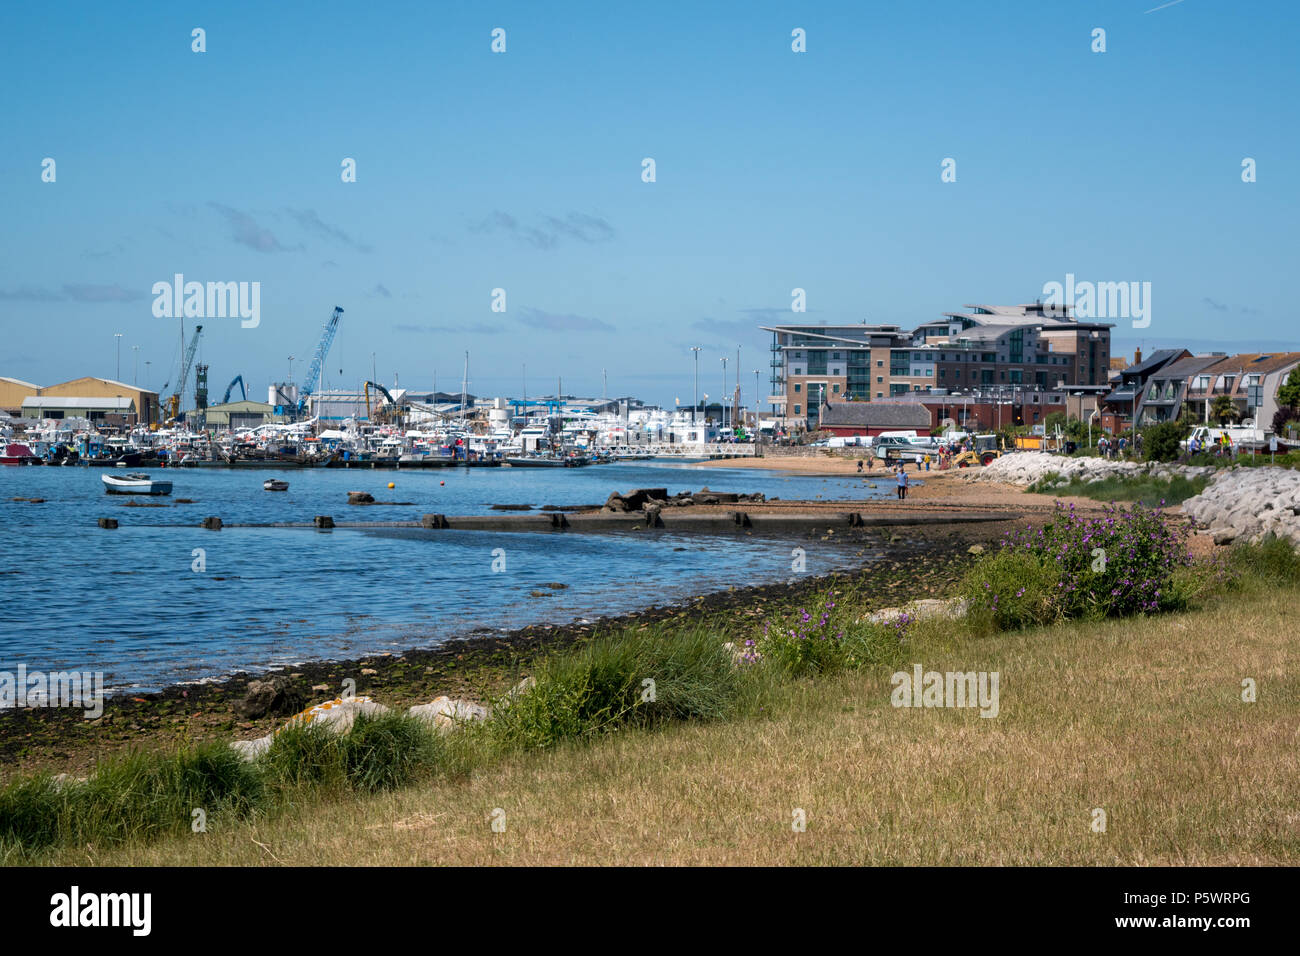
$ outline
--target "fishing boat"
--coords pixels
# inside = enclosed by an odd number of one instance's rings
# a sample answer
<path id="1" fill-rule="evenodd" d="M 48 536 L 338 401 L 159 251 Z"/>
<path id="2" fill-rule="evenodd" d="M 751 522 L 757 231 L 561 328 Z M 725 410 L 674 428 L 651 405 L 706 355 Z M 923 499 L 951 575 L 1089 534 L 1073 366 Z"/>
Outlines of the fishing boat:
<path id="1" fill-rule="evenodd" d="M 169 495 L 172 490 L 172 482 L 165 480 L 153 480 L 147 474 L 135 473 L 128 473 L 124 475 L 105 474 L 101 476 L 102 480 L 106 487 L 106 492 L 110 494 L 145 495 Z"/>
<path id="2" fill-rule="evenodd" d="M 263 482 L 263 490 L 282 492 L 288 490 L 290 484 L 286 481 L 277 479 L 268 479 Z"/>

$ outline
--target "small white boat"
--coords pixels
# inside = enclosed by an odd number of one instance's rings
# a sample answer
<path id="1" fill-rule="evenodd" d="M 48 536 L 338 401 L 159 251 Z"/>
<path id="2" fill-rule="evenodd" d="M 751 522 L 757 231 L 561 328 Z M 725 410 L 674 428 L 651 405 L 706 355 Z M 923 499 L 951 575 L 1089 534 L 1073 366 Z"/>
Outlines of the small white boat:
<path id="1" fill-rule="evenodd" d="M 277 479 L 266 479 L 263 484 L 264 491 L 287 491 L 290 484 L 286 481 Z"/>
<path id="2" fill-rule="evenodd" d="M 122 475 L 105 474 L 101 476 L 102 480 L 106 487 L 106 492 L 110 494 L 145 495 L 169 495 L 172 490 L 172 482 L 165 480 L 153 480 L 147 474 L 133 473 Z"/>

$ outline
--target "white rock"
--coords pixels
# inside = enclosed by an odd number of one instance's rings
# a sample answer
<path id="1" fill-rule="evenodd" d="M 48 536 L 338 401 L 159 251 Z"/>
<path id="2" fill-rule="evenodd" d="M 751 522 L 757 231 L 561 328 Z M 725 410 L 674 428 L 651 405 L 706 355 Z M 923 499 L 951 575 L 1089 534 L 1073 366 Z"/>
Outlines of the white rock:
<path id="1" fill-rule="evenodd" d="M 957 620 L 967 613 L 967 602 L 959 597 L 952 599 L 922 599 L 914 601 L 902 607 L 891 607 L 878 610 L 868 615 L 865 620 L 872 623 L 894 623 L 906 613 L 912 622 L 931 620 Z"/>
<path id="2" fill-rule="evenodd" d="M 446 733 L 467 722 L 485 720 L 490 716 L 491 710 L 483 705 L 470 701 L 442 696 L 429 703 L 413 706 L 407 711 L 410 715 L 424 719 L 441 732 Z"/>
<path id="3" fill-rule="evenodd" d="M 236 740 L 231 743 L 231 747 L 247 760 L 252 761 L 266 752 L 270 747 L 275 735 L 271 734 L 252 740 Z"/>
<path id="4" fill-rule="evenodd" d="M 249 760 L 255 759 L 269 749 L 275 736 L 285 728 L 299 724 L 311 724 L 325 727 L 333 733 L 341 735 L 351 730 L 358 714 L 374 715 L 388 712 L 389 708 L 367 697 L 339 698 L 310 707 L 288 719 L 280 729 L 269 735 L 251 740 L 238 740 L 231 743 L 232 748 Z"/>

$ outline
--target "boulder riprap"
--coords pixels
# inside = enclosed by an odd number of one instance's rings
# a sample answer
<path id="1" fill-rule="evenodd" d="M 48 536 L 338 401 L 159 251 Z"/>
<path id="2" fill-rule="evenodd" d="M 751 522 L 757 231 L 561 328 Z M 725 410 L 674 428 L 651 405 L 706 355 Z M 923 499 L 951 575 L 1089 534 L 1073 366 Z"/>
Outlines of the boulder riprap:
<path id="1" fill-rule="evenodd" d="M 1193 477 L 1208 475 L 1216 470 L 1210 466 L 1199 467 L 1157 462 L 1137 462 L 1090 457 L 1069 457 L 1038 452 L 1018 452 L 1004 455 L 986 466 L 959 470 L 965 480 L 1027 485 L 1034 484 L 1052 474 L 1058 476 L 1053 485 L 1066 485 L 1073 479 L 1088 482 L 1100 481 L 1113 476 L 1135 477 L 1145 475 L 1168 478 L 1178 475 Z"/>
<path id="2" fill-rule="evenodd" d="M 1234 466 L 1219 472 L 1202 493 L 1185 501 L 1182 506 L 1184 513 L 1210 532 L 1217 544 L 1226 544 L 1239 539 L 1254 543 L 1269 534 L 1290 539 L 1300 545 L 1300 471 L 1274 467 L 1250 467 Z"/>

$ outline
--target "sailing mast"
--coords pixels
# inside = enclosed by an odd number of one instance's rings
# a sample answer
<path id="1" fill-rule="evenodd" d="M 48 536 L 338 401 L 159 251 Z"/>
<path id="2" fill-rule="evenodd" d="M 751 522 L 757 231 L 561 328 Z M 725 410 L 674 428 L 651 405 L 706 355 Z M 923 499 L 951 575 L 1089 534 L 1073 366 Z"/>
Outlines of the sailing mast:
<path id="1" fill-rule="evenodd" d="M 463 432 L 465 428 L 465 408 L 467 400 L 467 381 L 468 373 L 469 351 L 466 349 L 465 356 L 464 371 L 462 383 L 461 420 L 461 426 Z"/>

